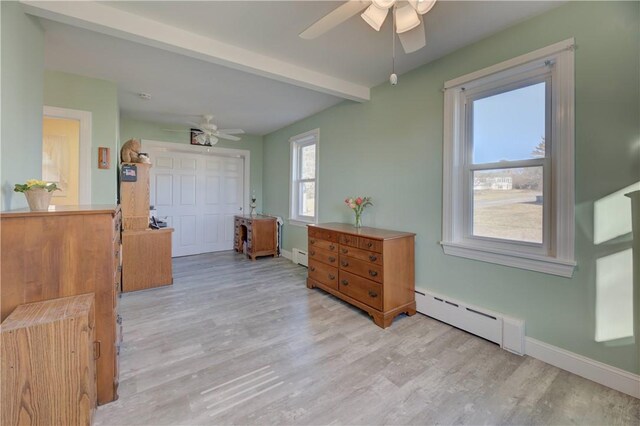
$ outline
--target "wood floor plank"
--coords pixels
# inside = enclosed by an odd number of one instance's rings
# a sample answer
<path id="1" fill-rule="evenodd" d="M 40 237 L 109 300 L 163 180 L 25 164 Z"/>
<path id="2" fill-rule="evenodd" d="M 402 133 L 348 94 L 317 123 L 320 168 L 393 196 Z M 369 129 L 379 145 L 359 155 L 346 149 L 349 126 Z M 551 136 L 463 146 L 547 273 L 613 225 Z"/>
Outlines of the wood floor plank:
<path id="1" fill-rule="evenodd" d="M 230 251 L 174 259 L 174 286 L 124 294 L 119 307 L 124 320 L 124 343 L 121 353 L 120 399 L 97 409 L 95 425 L 254 424 L 521 424 L 640 424 L 640 401 L 528 357 L 518 357 L 491 343 L 422 315 L 398 317 L 386 331 L 374 325 L 367 314 L 319 290 L 305 288 L 306 269 L 281 258 L 252 261 Z"/>

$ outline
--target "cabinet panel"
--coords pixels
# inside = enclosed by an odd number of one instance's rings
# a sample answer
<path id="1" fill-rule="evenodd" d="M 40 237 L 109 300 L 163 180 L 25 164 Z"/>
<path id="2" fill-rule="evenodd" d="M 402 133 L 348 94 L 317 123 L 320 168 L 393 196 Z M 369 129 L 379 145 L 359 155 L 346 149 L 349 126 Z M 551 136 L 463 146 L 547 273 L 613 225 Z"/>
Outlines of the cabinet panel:
<path id="1" fill-rule="evenodd" d="M 317 248 L 311 247 L 308 252 L 309 258 L 317 260 L 321 262 L 332 266 L 337 267 L 338 263 L 338 254 L 330 251 Z"/>
<path id="2" fill-rule="evenodd" d="M 343 293 L 361 302 L 380 310 L 383 305 L 383 295 L 382 286 L 378 283 L 372 281 L 341 270 L 339 274 L 339 290 Z"/>
<path id="3" fill-rule="evenodd" d="M 310 259 L 309 262 L 308 273 L 311 278 L 334 289 L 338 290 L 338 268 L 330 266 L 317 261 L 317 260 Z"/>
<path id="4" fill-rule="evenodd" d="M 341 255 L 340 258 L 340 266 L 341 270 L 344 270 L 377 282 L 383 282 L 382 266 Z"/>
<path id="5" fill-rule="evenodd" d="M 366 250 L 374 251 L 375 252 L 382 253 L 383 249 L 383 241 L 366 238 L 359 238 L 359 248 Z"/>
<path id="6" fill-rule="evenodd" d="M 373 252 L 355 248 L 347 246 L 340 246 L 340 254 L 364 261 L 373 263 L 377 265 L 383 265 L 383 255 L 380 253 Z"/>
<path id="7" fill-rule="evenodd" d="M 338 244 L 334 242 L 324 240 L 313 237 L 309 237 L 308 242 L 308 246 L 309 250 L 315 247 L 329 251 L 337 253 L 338 251 Z"/>

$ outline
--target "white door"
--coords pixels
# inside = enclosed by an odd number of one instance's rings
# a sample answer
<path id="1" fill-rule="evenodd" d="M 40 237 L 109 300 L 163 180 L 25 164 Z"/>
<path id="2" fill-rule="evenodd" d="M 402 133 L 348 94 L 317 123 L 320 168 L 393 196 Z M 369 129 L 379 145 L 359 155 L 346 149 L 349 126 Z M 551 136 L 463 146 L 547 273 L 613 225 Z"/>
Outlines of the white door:
<path id="1" fill-rule="evenodd" d="M 151 157 L 153 164 L 150 173 L 150 198 L 157 211 L 157 216 L 167 220 L 169 226 L 175 229 L 172 241 L 173 257 L 233 249 L 233 215 L 242 213 L 244 194 L 244 159 L 236 157 L 228 157 L 205 154 L 156 150 L 151 147 L 144 147 Z"/>

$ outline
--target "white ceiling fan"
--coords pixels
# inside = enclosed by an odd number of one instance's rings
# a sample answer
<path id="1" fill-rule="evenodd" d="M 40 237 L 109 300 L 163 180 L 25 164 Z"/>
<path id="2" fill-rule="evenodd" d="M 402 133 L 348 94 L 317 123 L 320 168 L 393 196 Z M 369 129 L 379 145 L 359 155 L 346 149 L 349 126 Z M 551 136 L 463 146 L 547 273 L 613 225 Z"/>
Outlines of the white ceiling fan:
<path id="1" fill-rule="evenodd" d="M 379 31 L 390 10 L 392 10 L 392 19 L 394 19 L 394 28 L 406 53 L 415 52 L 426 45 L 425 33 L 422 16 L 431 10 L 437 1 L 435 0 L 349 0 L 313 24 L 299 35 L 303 39 L 314 39 L 366 9 L 361 15 L 362 19 L 370 25 L 374 30 Z"/>
<path id="2" fill-rule="evenodd" d="M 214 116 L 210 114 L 202 115 L 202 121 L 199 123 L 189 122 L 196 130 L 196 134 L 195 138 L 197 143 L 201 145 L 213 146 L 221 139 L 225 139 L 235 141 L 241 140 L 241 138 L 232 135 L 243 134 L 245 132 L 241 129 L 219 129 L 217 125 L 212 122 Z M 183 132 L 179 130 L 167 129 L 162 130 L 177 132 Z"/>

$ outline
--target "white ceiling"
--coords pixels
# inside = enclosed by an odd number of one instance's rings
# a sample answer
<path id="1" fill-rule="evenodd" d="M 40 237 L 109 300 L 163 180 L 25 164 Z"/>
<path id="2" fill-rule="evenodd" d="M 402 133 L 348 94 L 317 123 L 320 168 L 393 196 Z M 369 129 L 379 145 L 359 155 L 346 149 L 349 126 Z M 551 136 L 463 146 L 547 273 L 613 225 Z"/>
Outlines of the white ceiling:
<path id="1" fill-rule="evenodd" d="M 114 37 L 49 21 L 43 20 L 46 31 L 46 68 L 61 70 L 117 81 L 123 115 L 169 123 L 185 123 L 185 115 L 212 112 L 222 127 L 240 127 L 253 134 L 265 134 L 340 102 L 341 98 L 268 78 Z M 111 8 L 135 14 L 284 62 L 363 86 L 372 87 L 387 80 L 391 65 L 391 31 L 389 18 L 379 33 L 375 32 L 357 15 L 316 40 L 305 40 L 298 37 L 300 32 L 341 3 L 333 1 L 307 1 L 149 2 L 138 2 L 102 2 Z M 470 1 L 439 1 L 425 19 L 427 47 L 407 56 L 397 44 L 396 70 L 401 74 L 487 36 L 559 5 L 558 1 Z M 148 103 L 133 96 L 139 92 L 150 92 L 154 97 Z"/>

